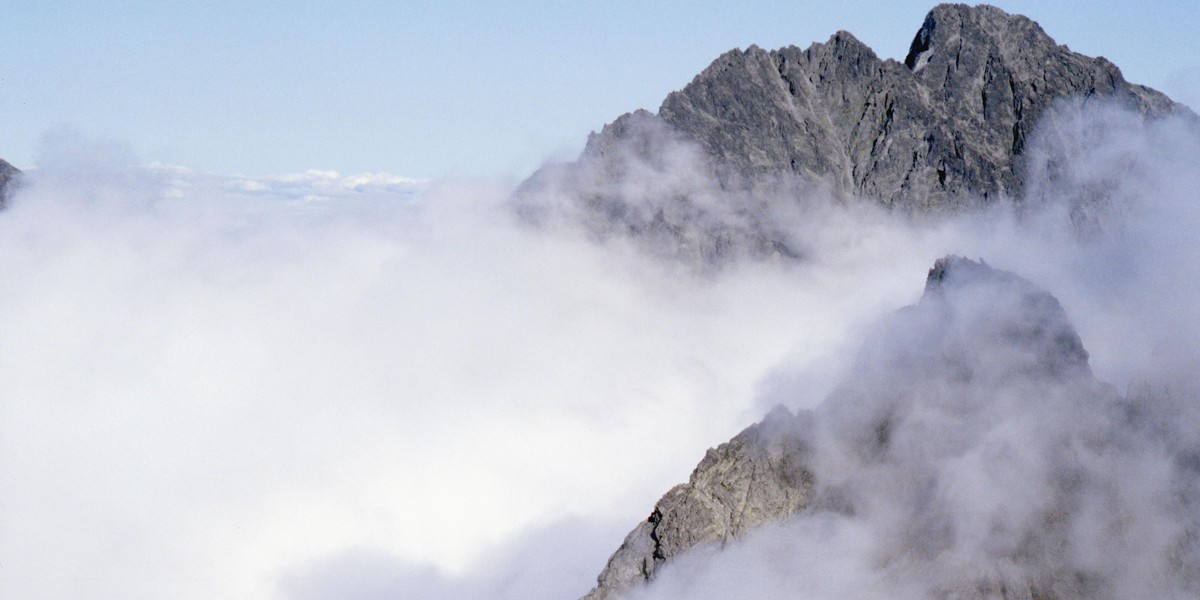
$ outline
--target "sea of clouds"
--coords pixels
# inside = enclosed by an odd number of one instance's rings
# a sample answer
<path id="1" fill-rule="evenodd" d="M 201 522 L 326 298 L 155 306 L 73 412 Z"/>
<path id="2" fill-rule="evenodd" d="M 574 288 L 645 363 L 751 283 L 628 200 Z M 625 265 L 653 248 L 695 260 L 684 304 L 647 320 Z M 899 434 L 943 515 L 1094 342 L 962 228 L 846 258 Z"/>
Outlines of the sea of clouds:
<path id="1" fill-rule="evenodd" d="M 1118 390 L 1168 389 L 1178 436 L 1195 435 L 1200 345 L 1200 141 L 1183 119 L 1148 124 L 1115 108 L 1064 106 L 1030 153 L 1071 157 L 1051 173 L 1031 169 L 1037 207 L 1002 207 L 920 224 L 863 205 L 814 203 L 800 214 L 808 253 L 802 261 L 747 261 L 703 275 L 617 238 L 601 244 L 569 226 L 542 230 L 522 224 L 506 204 L 512 186 L 493 182 L 416 181 L 384 174 L 343 175 L 322 171 L 275 177 L 229 176 L 140 162 L 120 145 L 62 131 L 47 136 L 38 159 L 0 217 L 0 596 L 15 598 L 282 598 L 572 598 L 584 593 L 626 532 L 713 447 L 781 403 L 792 409 L 818 407 L 844 377 L 853 376 L 859 348 L 879 320 L 918 300 L 933 260 L 954 252 L 1019 274 L 1057 296 L 1086 346 L 1095 376 Z M 907 589 L 895 580 L 861 580 L 876 569 L 877 523 L 829 515 L 785 523 L 734 547 L 698 555 L 649 590 L 658 597 L 753 596 L 758 592 L 816 598 L 881 595 Z M 1087 207 L 1088 228 L 1078 228 L 1081 189 L 1105 189 L 1108 202 Z"/>

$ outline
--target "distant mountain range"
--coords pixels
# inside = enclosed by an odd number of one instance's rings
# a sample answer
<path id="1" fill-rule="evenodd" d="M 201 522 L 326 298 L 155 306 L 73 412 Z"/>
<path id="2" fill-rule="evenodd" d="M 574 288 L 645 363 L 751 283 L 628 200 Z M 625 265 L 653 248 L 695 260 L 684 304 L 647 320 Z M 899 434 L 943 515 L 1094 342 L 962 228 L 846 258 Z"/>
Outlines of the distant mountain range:
<path id="1" fill-rule="evenodd" d="M 882 59 L 848 32 L 837 32 L 825 43 L 769 51 L 756 47 L 724 53 L 683 89 L 669 94 L 655 114 L 642 110 L 620 116 L 591 137 L 577 162 L 543 167 L 518 189 L 515 200 L 522 214 L 534 221 L 549 220 L 564 212 L 599 237 L 630 235 L 647 242 L 660 252 L 710 263 L 738 253 L 759 256 L 803 254 L 802 246 L 781 223 L 789 205 L 817 192 L 837 198 L 862 198 L 914 213 L 940 212 L 1003 199 L 1022 201 L 1025 186 L 1024 157 L 1028 140 L 1040 118 L 1057 102 L 1105 100 L 1152 119 L 1186 109 L 1156 90 L 1126 82 L 1119 69 L 1106 59 L 1084 56 L 1059 45 L 1032 20 L 985 5 L 942 4 L 929 11 L 903 62 Z"/>

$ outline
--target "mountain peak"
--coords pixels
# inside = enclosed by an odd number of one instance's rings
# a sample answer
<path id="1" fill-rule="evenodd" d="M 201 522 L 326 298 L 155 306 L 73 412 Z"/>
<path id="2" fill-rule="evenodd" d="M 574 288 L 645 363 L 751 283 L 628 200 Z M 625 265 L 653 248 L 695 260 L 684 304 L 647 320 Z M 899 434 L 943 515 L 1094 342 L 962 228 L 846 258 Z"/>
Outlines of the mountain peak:
<path id="1" fill-rule="evenodd" d="M 1026 140 L 1051 105 L 1074 99 L 1105 98 L 1150 119 L 1172 113 L 1178 106 L 1158 91 L 1127 83 L 1116 66 L 1104 59 L 1084 56 L 1057 44 L 1033 20 L 986 5 L 942 4 L 928 12 L 903 63 L 882 59 L 850 33 L 841 31 L 803 50 L 793 45 L 769 52 L 756 46 L 724 53 L 684 87 L 669 94 L 656 113 L 622 117 L 599 131 L 577 163 L 546 167 L 520 187 L 517 204 L 565 210 L 597 228 L 597 237 L 629 234 L 644 240 L 666 255 L 684 255 L 703 262 L 718 262 L 740 254 L 762 257 L 802 255 L 802 243 L 778 228 L 783 216 L 817 189 L 836 199 L 861 198 L 912 213 L 939 213 L 1007 200 L 1024 201 Z M 721 219 L 695 219 L 695 214 L 723 214 Z"/>
<path id="2" fill-rule="evenodd" d="M 951 50 L 953 42 L 960 41 L 977 43 L 985 41 L 994 45 L 1001 45 L 1012 39 L 1032 41 L 1038 46 L 1056 45 L 1037 23 L 1021 15 L 1012 15 L 992 5 L 940 4 L 930 10 L 915 36 L 904 62 L 910 69 L 914 69 L 921 55 L 938 48 Z"/>
<path id="3" fill-rule="evenodd" d="M 988 358 L 989 368 L 1001 363 L 1007 367 L 1006 377 L 1015 372 L 1026 378 L 1043 376 L 1058 378 L 1071 373 L 1090 373 L 1089 355 L 1061 305 L 1054 296 L 1025 279 L 1010 272 L 993 268 L 985 263 L 958 256 L 947 256 L 936 261 L 928 274 L 921 305 L 938 305 L 932 309 L 940 314 L 939 318 L 953 320 L 952 329 L 966 334 L 973 342 L 976 354 L 993 353 Z M 1018 354 L 1008 351 L 1016 348 L 1023 349 Z M 943 362 L 956 359 L 948 355 Z M 1002 355 L 1005 360 L 994 360 Z"/>
<path id="4" fill-rule="evenodd" d="M 777 407 L 762 421 L 706 453 L 687 482 L 669 490 L 615 552 L 585 600 L 610 600 L 659 578 L 668 564 L 696 547 L 722 548 L 770 523 L 836 514 L 871 520 L 870 506 L 882 488 L 887 506 L 906 516 L 906 526 L 882 534 L 897 554 L 930 566 L 945 558 L 946 526 L 928 513 L 929 503 L 947 501 L 924 494 L 922 478 L 936 472 L 951 480 L 982 443 L 977 432 L 990 430 L 1001 417 L 1017 429 L 1038 424 L 1044 410 L 1104 410 L 1112 392 L 1093 377 L 1080 339 L 1055 296 L 1017 275 L 965 257 L 949 256 L 938 260 L 929 271 L 925 293 L 918 303 L 889 315 L 864 341 L 857 360 L 820 406 L 794 413 Z M 1056 594 L 1062 582 L 1076 575 L 1052 571 L 1060 557 L 1027 556 L 1028 547 L 999 545 L 987 555 L 988 562 L 1031 565 L 1012 580 L 1016 587 L 987 597 L 1030 598 L 1019 590 L 1051 591 L 1031 596 L 1058 598 L 1095 597 Z M 990 564 L 978 564 L 978 572 L 948 568 L 931 586 L 939 592 L 928 597 L 982 597 L 959 593 L 984 587 Z M 1029 538 L 1044 534 L 1037 519 L 1028 520 Z M 1054 452 L 1071 452 L 1069 444 L 1048 441 Z M 1047 514 L 1060 514 L 1061 506 L 1050 504 Z"/>

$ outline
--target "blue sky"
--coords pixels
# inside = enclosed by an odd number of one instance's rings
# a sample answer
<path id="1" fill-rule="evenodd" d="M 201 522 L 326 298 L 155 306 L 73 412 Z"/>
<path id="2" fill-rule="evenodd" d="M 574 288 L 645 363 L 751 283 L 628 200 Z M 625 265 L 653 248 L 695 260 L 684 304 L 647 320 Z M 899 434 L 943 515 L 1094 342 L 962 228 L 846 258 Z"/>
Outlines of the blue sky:
<path id="1" fill-rule="evenodd" d="M 547 158 L 573 158 L 589 133 L 621 113 L 641 107 L 653 109 L 724 50 L 755 44 L 769 48 L 823 41 L 838 28 L 851 31 L 884 57 L 902 57 L 931 2 L 710 2 L 421 2 L 36 2 L 6 1 L 0 72 L 0 155 L 21 167 L 36 166 L 39 141 L 46 131 L 66 126 L 88 135 L 126 143 L 140 160 L 179 164 L 222 173 L 268 174 L 319 168 L 346 172 L 381 171 L 416 177 L 478 177 L 520 179 Z M 1121 67 L 1129 80 L 1156 87 L 1194 105 L 1200 71 L 1200 2 L 1164 0 L 1151 3 L 998 1 L 1001 8 L 1033 17 L 1059 42 L 1090 55 L 1104 55 Z"/>

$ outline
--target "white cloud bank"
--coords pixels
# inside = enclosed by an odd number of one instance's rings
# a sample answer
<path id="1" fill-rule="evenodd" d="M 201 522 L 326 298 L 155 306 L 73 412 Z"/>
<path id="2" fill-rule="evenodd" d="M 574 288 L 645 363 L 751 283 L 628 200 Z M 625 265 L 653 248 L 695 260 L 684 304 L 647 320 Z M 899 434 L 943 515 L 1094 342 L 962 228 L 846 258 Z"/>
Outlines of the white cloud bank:
<path id="1" fill-rule="evenodd" d="M 1021 222 L 996 213 L 916 228 L 863 208 L 821 209 L 805 228 L 816 251 L 801 265 L 747 264 L 707 279 L 640 255 L 616 242 L 600 247 L 568 232 L 542 233 L 515 226 L 502 206 L 507 190 L 485 183 L 429 183 L 377 175 L 344 177 L 323 171 L 276 178 L 223 177 L 160 166 L 140 167 L 117 148 L 78 139 L 53 139 L 0 222 L 0 594 L 14 598 L 561 598 L 583 593 L 623 535 L 670 485 L 683 479 L 704 451 L 760 417 L 774 402 L 813 407 L 830 391 L 867 324 L 918 298 L 932 260 L 949 252 L 977 256 L 1026 276 L 1057 295 L 1078 328 L 1100 378 L 1123 386 L 1145 380 L 1189 386 L 1200 334 L 1197 182 L 1196 142 L 1168 124 L 1088 141 L 1079 177 L 1111 173 L 1104 160 L 1133 171 L 1124 227 L 1080 242 L 1053 215 Z M 823 555 L 845 573 L 859 571 L 858 556 L 833 557 L 819 548 L 787 546 L 797 553 L 756 576 L 796 581 L 805 556 Z M 1094 120 L 1067 120 L 1059 142 L 1095 135 Z M 873 543 L 854 527 L 836 530 L 850 548 Z M 817 521 L 788 527 L 810 530 L 818 542 L 831 525 Z M 1119 113 L 1098 113 L 1111 127 L 1125 122 Z M 803 580 L 838 594 L 840 582 Z"/>
<path id="2" fill-rule="evenodd" d="M 344 185 L 347 179 L 317 174 L 271 179 L 224 177 L 133 163 L 117 146 L 54 138 L 0 221 L 0 403 L 1 596 L 29 598 L 276 597 L 304 566 L 358 552 L 460 577 L 534 529 L 573 519 L 622 522 L 603 531 L 580 570 L 562 576 L 583 589 L 625 525 L 693 463 L 698 451 L 758 417 L 753 390 L 764 368 L 788 356 L 811 357 L 894 301 L 884 291 L 863 291 L 853 277 L 834 277 L 818 286 L 794 284 L 808 275 L 762 267 L 706 283 L 618 248 L 599 248 L 570 236 L 542 235 L 514 226 L 500 205 L 507 191 L 487 184 Z M 887 277 L 913 296 L 922 266 Z M 827 306 L 826 294 L 859 295 L 853 308 Z"/>

